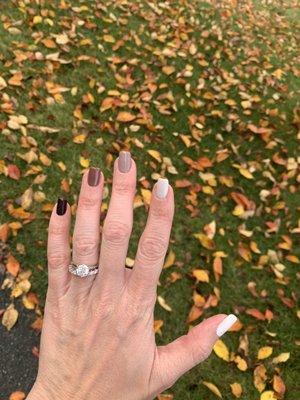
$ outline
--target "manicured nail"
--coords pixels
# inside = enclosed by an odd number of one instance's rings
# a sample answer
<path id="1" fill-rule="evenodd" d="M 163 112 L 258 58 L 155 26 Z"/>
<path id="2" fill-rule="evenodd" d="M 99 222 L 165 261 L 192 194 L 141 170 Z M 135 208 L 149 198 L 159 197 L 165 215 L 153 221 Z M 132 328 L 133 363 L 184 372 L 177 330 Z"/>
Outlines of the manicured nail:
<path id="1" fill-rule="evenodd" d="M 88 176 L 88 182 L 89 186 L 96 186 L 99 184 L 101 176 L 101 170 L 98 168 L 92 167 L 89 169 Z"/>
<path id="2" fill-rule="evenodd" d="M 235 315 L 231 314 L 230 313 L 218 326 L 216 332 L 217 336 L 220 337 L 229 330 L 232 325 L 237 321 L 237 317 Z"/>
<path id="3" fill-rule="evenodd" d="M 168 179 L 163 178 L 159 178 L 156 184 L 155 193 L 158 198 L 162 199 L 166 198 L 168 192 L 169 184 Z"/>
<path id="4" fill-rule="evenodd" d="M 58 198 L 56 211 L 57 215 L 61 215 L 60 216 L 64 215 L 67 209 L 67 204 L 68 204 L 67 200 L 59 198 Z"/>
<path id="5" fill-rule="evenodd" d="M 129 172 L 129 171 L 131 167 L 131 156 L 130 152 L 126 151 L 121 151 L 119 154 L 118 163 L 118 167 L 120 171 L 120 172 L 125 173 Z"/>

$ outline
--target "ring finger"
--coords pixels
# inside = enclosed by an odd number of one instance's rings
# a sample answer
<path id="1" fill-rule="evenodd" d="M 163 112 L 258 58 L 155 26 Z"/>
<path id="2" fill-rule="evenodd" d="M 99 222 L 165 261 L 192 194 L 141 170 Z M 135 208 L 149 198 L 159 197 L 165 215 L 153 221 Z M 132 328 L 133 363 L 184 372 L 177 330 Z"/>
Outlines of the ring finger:
<path id="1" fill-rule="evenodd" d="M 79 197 L 72 243 L 72 261 L 77 264 L 98 265 L 99 257 L 100 227 L 100 214 L 102 198 L 104 177 L 100 169 L 92 167 L 84 173 Z M 84 278 L 72 275 L 70 290 L 76 297 L 80 294 L 84 295 L 89 291 L 95 275 L 87 276 Z"/>

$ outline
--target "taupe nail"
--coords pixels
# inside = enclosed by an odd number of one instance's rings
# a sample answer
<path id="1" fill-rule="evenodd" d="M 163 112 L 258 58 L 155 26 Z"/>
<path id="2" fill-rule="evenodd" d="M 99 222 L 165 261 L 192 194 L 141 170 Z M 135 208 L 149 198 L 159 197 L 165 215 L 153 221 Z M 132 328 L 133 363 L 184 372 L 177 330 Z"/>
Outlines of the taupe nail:
<path id="1" fill-rule="evenodd" d="M 88 178 L 88 182 L 89 186 L 96 186 L 99 184 L 101 176 L 101 170 L 98 168 L 92 167 L 89 169 Z"/>
<path id="2" fill-rule="evenodd" d="M 118 163 L 118 167 L 120 171 L 120 172 L 125 173 L 129 172 L 129 171 L 131 167 L 131 156 L 130 152 L 126 151 L 121 151 L 119 154 Z"/>

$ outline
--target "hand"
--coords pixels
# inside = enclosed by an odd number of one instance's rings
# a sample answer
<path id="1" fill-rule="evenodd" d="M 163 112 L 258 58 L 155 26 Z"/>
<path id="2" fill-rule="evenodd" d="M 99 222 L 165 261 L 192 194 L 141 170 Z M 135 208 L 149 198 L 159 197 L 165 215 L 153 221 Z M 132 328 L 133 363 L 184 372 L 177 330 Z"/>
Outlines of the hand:
<path id="1" fill-rule="evenodd" d="M 90 265 L 100 265 L 98 274 L 84 277 L 75 276 L 68 271 L 70 260 L 69 234 L 71 215 L 68 203 L 60 199 L 53 209 L 49 225 L 47 254 L 48 258 L 48 286 L 40 348 L 39 370 L 35 384 L 28 396 L 28 400 L 72 400 L 91 400 L 112 399 L 135 400 L 152 399 L 158 394 L 171 386 L 184 373 L 209 356 L 215 342 L 236 320 L 235 316 L 218 315 L 206 320 L 175 341 L 165 346 L 156 346 L 155 340 L 153 311 L 156 300 L 156 289 L 168 245 L 174 210 L 173 190 L 166 179 L 160 179 L 154 186 L 147 224 L 139 242 L 135 263 L 132 270 L 124 267 L 133 220 L 133 203 L 136 187 L 136 166 L 129 152 L 121 152 L 114 165 L 112 196 L 102 232 L 102 239 L 100 244 L 100 212 L 104 178 L 99 169 L 91 167 L 83 176 L 73 236 L 72 262 Z"/>

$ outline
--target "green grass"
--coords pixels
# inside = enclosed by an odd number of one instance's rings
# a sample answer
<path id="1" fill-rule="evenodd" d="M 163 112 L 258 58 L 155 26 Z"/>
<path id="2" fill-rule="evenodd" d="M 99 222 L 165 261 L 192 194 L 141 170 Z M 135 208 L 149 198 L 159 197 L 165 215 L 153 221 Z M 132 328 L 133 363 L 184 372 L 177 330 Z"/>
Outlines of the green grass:
<path id="1" fill-rule="evenodd" d="M 59 128 L 60 132 L 48 134 L 29 128 L 26 133 L 37 141 L 37 149 L 52 159 L 51 167 L 36 161 L 47 178 L 43 185 L 33 185 L 33 191 L 42 190 L 46 196 L 45 202 L 55 203 L 58 195 L 65 195 L 71 204 L 75 203 L 80 184 L 80 155 L 90 159 L 90 164 L 101 166 L 107 179 L 111 177 L 111 166 L 106 163 L 107 155 L 117 156 L 118 149 L 129 148 L 138 166 L 138 178 L 146 177 L 153 186 L 152 173 L 161 173 L 161 165 L 150 157 L 146 150 L 157 149 L 163 157 L 169 157 L 178 171 L 177 175 L 165 173 L 174 187 L 176 180 L 188 179 L 194 184 L 209 185 L 183 161 L 182 156 L 196 160 L 204 156 L 213 161 L 213 166 L 202 171 L 214 174 L 217 182 L 212 196 L 201 191 L 196 195 L 199 215 L 193 218 L 187 209 L 189 189 L 175 189 L 176 211 L 170 245 L 180 264 L 162 272 L 158 292 L 174 309 L 170 314 L 157 305 L 154 318 L 164 320 L 161 337 L 157 336 L 158 344 L 165 344 L 187 331 L 186 318 L 193 303 L 192 294 L 194 288 L 207 297 L 218 287 L 221 295 L 218 307 L 205 309 L 203 319 L 220 312 L 238 314 L 244 326 L 241 331 L 228 334 L 223 340 L 231 351 L 243 355 L 238 349 L 240 336 L 247 331 L 249 340 L 248 371 L 239 371 L 235 364 L 222 361 L 215 354 L 181 378 L 168 392 L 174 394 L 175 399 L 213 399 L 217 398 L 201 382 L 208 381 L 217 385 L 225 400 L 234 398 L 228 385 L 238 381 L 243 387 L 242 399 L 259 399 L 260 395 L 253 384 L 253 370 L 258 364 L 256 357 L 259 347 L 272 345 L 274 357 L 283 352 L 291 352 L 290 360 L 275 369 L 288 387 L 284 399 L 297 400 L 300 395 L 296 342 L 299 338 L 296 309 L 285 306 L 277 295 L 281 288 L 290 299 L 296 296 L 299 265 L 285 258 L 289 255 L 300 257 L 297 234 L 291 231 L 299 225 L 299 175 L 271 160 L 276 155 L 285 160 L 299 155 L 299 48 L 299 10 L 295 1 L 243 2 L 233 9 L 223 1 L 216 7 L 212 2 L 187 2 L 155 3 L 161 13 L 154 12 L 146 1 L 135 1 L 124 7 L 111 2 L 74 1 L 67 9 L 59 8 L 60 1 L 46 2 L 39 7 L 34 1 L 27 4 L 15 1 L 0 5 L 0 74 L 7 82 L 14 70 L 22 70 L 24 79 L 21 87 L 8 85 L 0 94 L 6 93 L 14 104 L 12 113 L 26 115 L 30 124 Z M 11 250 L 24 268 L 33 270 L 32 289 L 38 293 L 43 304 L 47 282 L 46 245 L 49 213 L 41 210 L 42 204 L 34 201 L 30 210 L 37 218 L 19 230 L 17 235 L 8 239 Z M 2 111 L 0 118 L 2 129 L 0 157 L 6 164 L 15 163 L 23 173 L 19 182 L 0 174 L 1 192 L 4 206 L 0 211 L 0 223 L 16 221 L 6 210 L 6 202 L 11 201 L 17 207 L 17 200 L 32 183 L 35 175 L 24 175 L 32 167 L 15 154 L 29 151 L 21 146 L 22 131 L 8 131 L 6 125 L 9 114 Z M 193 235 L 214 219 L 218 230 L 215 236 L 216 249 L 229 255 L 224 260 L 224 273 L 219 283 L 214 280 L 212 269 L 213 251 L 203 248 Z M 153 119 L 153 127 L 141 125 L 138 132 L 132 132 L 127 124 L 114 122 L 119 110 L 128 110 L 137 115 L 141 106 Z M 256 203 L 256 214 L 245 221 L 232 214 L 235 205 L 230 192 L 241 192 Z M 71 30 L 72 22 L 79 18 L 82 22 L 67 45 L 48 50 L 40 40 Z M 130 105 L 100 113 L 99 108 L 110 89 L 128 95 Z M 269 261 L 262 269 L 256 269 L 261 255 L 267 255 L 270 250 L 275 251 L 280 261 L 286 268 L 283 272 L 286 282 L 277 281 Z M 143 207 L 135 210 L 135 225 L 128 256 L 134 257 L 138 238 L 145 223 L 146 213 Z M 48 81 L 70 88 L 77 87 L 77 93 L 63 92 L 63 103 L 56 102 L 46 88 Z M 262 254 L 251 252 L 252 260 L 247 263 L 237 251 L 239 241 L 249 246 L 251 241 L 256 242 Z M 269 323 L 255 320 L 244 312 L 250 308 L 273 311 L 275 318 Z M 196 285 L 190 274 L 193 268 L 210 269 L 210 282 Z M 42 52 L 44 56 L 58 52 L 69 63 L 29 60 L 35 52 Z M 246 128 L 248 124 L 270 128 L 272 132 L 268 142 Z M 140 94 L 147 91 L 146 80 L 151 75 L 157 89 L 148 102 Z M 243 165 L 247 168 L 254 166 L 254 180 L 245 179 L 233 164 Z M 188 122 L 191 115 L 206 118 L 202 128 L 196 131 Z M 268 369 L 267 389 L 271 389 L 275 368 L 268 359 L 262 361 Z M 260 97 L 245 113 L 241 103 L 246 95 Z M 117 49 L 103 40 L 104 33 L 125 42 Z M 257 293 L 267 290 L 266 297 L 253 297 L 247 289 L 248 282 L 255 282 Z M 279 250 L 283 234 L 294 240 L 291 250 Z M 268 235 L 266 222 L 280 220 L 279 231 Z M 60 185 L 62 178 L 72 179 L 71 189 L 68 194 L 62 192 Z M 126 78 L 126 67 L 134 84 L 123 87 L 115 74 Z M 182 280 L 166 285 L 167 279 L 173 271 L 182 272 Z M 84 144 L 75 144 L 72 137 L 80 133 L 89 133 Z M 177 71 L 169 77 L 162 72 L 162 65 L 173 65 Z M 234 183 L 233 187 L 227 187 L 219 181 L 220 176 L 231 176 Z M 197 43 L 197 54 L 191 55 L 186 49 L 188 40 Z M 237 228 L 242 224 L 254 233 L 251 238 L 244 237 Z M 96 102 L 82 105 L 82 96 L 90 91 Z M 176 132 L 190 136 L 192 146 L 186 147 Z M 227 150 L 229 157 L 220 163 L 215 161 L 220 150 Z M 27 54 L 29 59 L 16 63 L 16 50 Z M 261 190 L 275 191 L 264 203 L 260 197 Z M 193 66 L 193 77 L 183 77 L 183 71 L 187 65 Z M 161 114 L 158 104 L 169 105 L 170 115 Z M 72 113 L 80 105 L 84 119 L 80 121 Z M 43 23 L 33 25 L 33 15 L 44 15 Z M 21 30 L 21 34 L 11 34 L 7 30 L 9 24 Z M 17 243 L 25 244 L 26 254 L 17 254 Z M 171 92 L 175 102 L 158 96 Z M 56 164 L 63 160 L 67 169 L 63 173 Z M 204 79 L 205 87 L 198 90 L 199 78 Z M 275 207 L 279 201 L 286 202 L 283 210 Z M 232 107 L 224 102 L 232 98 L 237 104 Z M 82 39 L 90 39 L 91 45 L 81 45 Z M 207 60 L 208 65 L 199 65 L 198 58 Z M 79 12 L 74 7 L 87 6 L 87 10 Z M 114 64 L 111 57 L 120 57 L 121 62 Z M 275 76 L 278 69 L 283 70 L 280 80 Z M 142 149 L 136 145 L 135 138 L 145 145 Z M 214 93 L 214 99 L 205 98 L 207 92 Z M 88 60 L 77 60 L 82 55 L 92 57 Z M 98 138 L 103 138 L 103 145 L 95 144 Z M 101 86 L 106 88 L 101 94 L 96 91 Z M 169 58 L 166 50 L 172 51 L 178 46 Z M 135 34 L 141 41 L 140 45 L 135 42 Z M 46 18 L 53 20 L 53 26 L 48 24 Z M 203 31 L 209 31 L 208 37 L 203 37 Z M 175 78 L 181 72 L 181 81 Z M 277 333 L 274 338 L 268 332 Z"/>

